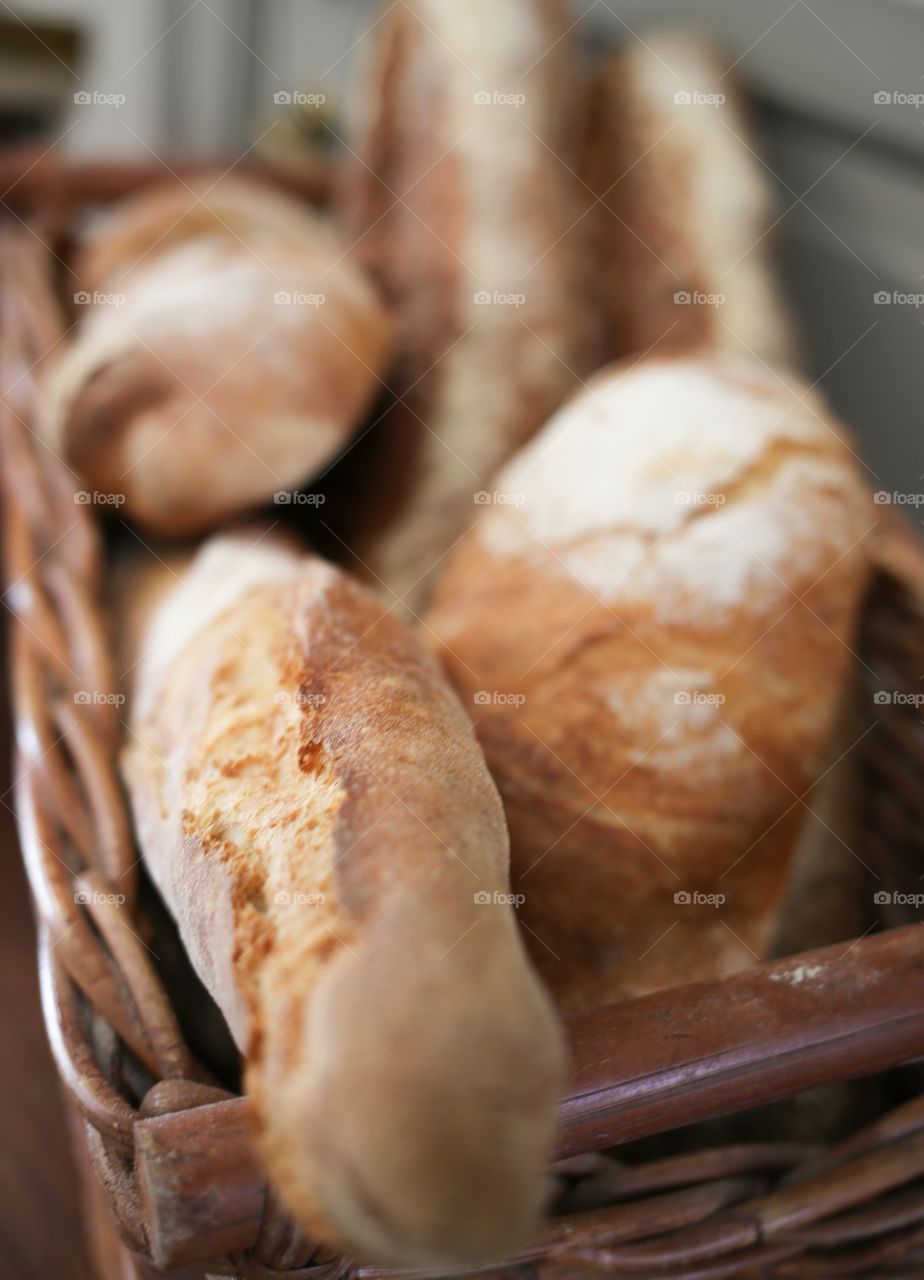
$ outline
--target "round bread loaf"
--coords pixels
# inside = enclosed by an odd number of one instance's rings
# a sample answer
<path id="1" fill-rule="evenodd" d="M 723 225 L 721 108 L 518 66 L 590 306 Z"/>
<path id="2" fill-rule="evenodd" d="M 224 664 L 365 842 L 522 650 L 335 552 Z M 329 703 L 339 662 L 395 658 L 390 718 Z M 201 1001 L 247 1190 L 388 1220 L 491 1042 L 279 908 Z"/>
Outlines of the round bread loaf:
<path id="1" fill-rule="evenodd" d="M 565 1009 L 573 1009 L 737 969 L 762 955 L 771 938 L 806 795 L 816 780 L 851 660 L 851 636 L 867 569 L 866 535 L 873 510 L 848 447 L 816 397 L 795 378 L 784 382 L 759 364 L 717 353 L 699 358 L 660 358 L 603 372 L 496 477 L 493 498 L 449 563 L 426 621 L 452 678 L 468 704 L 506 807 L 520 913 L 534 957 Z"/>

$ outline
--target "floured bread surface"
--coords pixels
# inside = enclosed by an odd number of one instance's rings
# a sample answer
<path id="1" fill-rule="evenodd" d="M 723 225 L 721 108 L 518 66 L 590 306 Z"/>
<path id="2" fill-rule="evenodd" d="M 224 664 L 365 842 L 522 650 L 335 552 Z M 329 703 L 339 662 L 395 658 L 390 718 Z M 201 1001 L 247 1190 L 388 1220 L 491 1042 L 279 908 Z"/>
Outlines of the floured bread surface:
<path id="1" fill-rule="evenodd" d="M 507 501 L 490 504 L 479 522 L 479 538 L 491 554 L 538 558 L 606 600 L 647 604 L 658 623 L 696 626 L 734 619 L 740 611 L 774 619 L 794 595 L 809 587 L 856 538 L 858 498 L 855 469 L 819 398 L 795 378 L 774 375 L 746 358 L 726 357 L 699 360 L 648 361 L 631 370 L 603 374 L 554 418 L 540 436 L 497 475 L 497 490 Z"/>
<path id="2" fill-rule="evenodd" d="M 873 510 L 847 443 L 807 388 L 736 356 L 654 359 L 604 372 L 499 474 L 494 487 L 506 499 L 486 507 L 444 574 L 428 619 L 448 671 L 472 706 L 482 744 L 507 806 L 516 886 L 527 898 L 521 914 L 538 938 L 534 957 L 564 1004 L 572 1008 L 738 967 L 760 956 L 769 939 L 792 845 L 804 813 L 801 801 L 822 768 L 827 739 L 851 663 L 854 622 L 867 571 L 866 535 L 873 525 Z"/>
<path id="3" fill-rule="evenodd" d="M 733 59 L 688 32 L 665 30 L 648 33 L 644 42 L 634 40 L 603 64 L 597 76 L 586 179 L 602 203 L 592 215 L 597 223 L 602 308 L 612 323 L 609 357 L 660 347 L 679 351 L 704 344 L 752 354 L 776 366 L 795 366 L 797 354 L 792 321 L 782 301 L 772 251 L 777 210 L 772 176 L 761 162 L 743 101 L 729 69 Z"/>
<path id="4" fill-rule="evenodd" d="M 258 1139 L 273 1182 L 292 1211 L 319 1237 L 354 1255 L 405 1264 L 457 1264 L 501 1255 L 533 1229 L 540 1209 L 563 1053 L 550 1005 L 526 961 L 510 905 L 507 842 L 502 809 L 467 717 L 437 663 L 413 633 L 339 571 L 268 539 L 240 533 L 210 541 L 156 610 L 142 638 L 124 768 L 141 846 L 152 875 L 176 919 L 192 962 L 222 1010 L 245 1057 Z"/>
<path id="5" fill-rule="evenodd" d="M 119 292 L 104 295 L 88 310 L 73 342 L 48 372 L 42 430 L 47 441 L 80 476 L 87 490 L 122 496 L 121 512 L 159 534 L 185 535 L 205 528 L 309 480 L 342 447 L 377 388 L 390 348 L 390 322 L 371 285 L 356 268 L 341 260 L 326 231 L 313 240 L 266 237 L 246 244 L 226 234 L 193 237 L 136 265 L 119 283 Z"/>
<path id="6" fill-rule="evenodd" d="M 317 564 L 308 574 L 300 558 L 284 550 L 225 539 L 208 544 L 150 620 L 137 673 L 125 770 L 134 795 L 144 791 L 148 801 L 134 810 L 149 870 L 177 917 L 193 963 L 224 1012 L 238 1044 L 246 1049 L 257 992 L 249 974 L 260 967 L 262 952 L 247 954 L 252 945 L 267 947 L 277 928 L 261 928 L 276 886 L 267 877 L 278 873 L 285 891 L 324 895 L 330 870 L 311 858 L 311 848 L 321 849 L 339 801 L 336 789 L 300 772 L 297 752 L 286 748 L 299 738 L 303 711 L 295 689 L 284 683 L 299 658 L 291 624 L 291 606 L 321 597 L 333 571 Z M 316 924 L 337 907 L 331 894 L 328 910 L 297 913 L 302 923 Z M 309 933 L 298 953 L 307 963 L 314 939 Z M 221 913 L 214 921 L 203 908 L 204 901 Z M 318 839 L 311 833 L 320 821 L 323 831 Z M 182 841 L 185 857 L 178 856 L 177 841 Z"/>

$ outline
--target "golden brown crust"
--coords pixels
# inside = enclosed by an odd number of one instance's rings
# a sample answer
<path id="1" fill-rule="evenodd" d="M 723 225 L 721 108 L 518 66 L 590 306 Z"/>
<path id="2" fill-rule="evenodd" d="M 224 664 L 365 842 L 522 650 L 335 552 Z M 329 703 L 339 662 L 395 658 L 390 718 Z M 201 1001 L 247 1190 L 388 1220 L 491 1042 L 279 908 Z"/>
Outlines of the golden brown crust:
<path id="1" fill-rule="evenodd" d="M 658 349 L 679 352 L 703 345 L 749 352 L 775 365 L 796 365 L 796 350 L 791 321 L 780 298 L 771 255 L 774 208 L 771 178 L 758 159 L 744 101 L 717 50 L 690 33 L 654 32 L 643 43 L 635 41 L 600 66 L 591 95 L 584 177 L 598 202 L 590 217 L 594 233 L 598 307 L 606 323 L 605 359 Z"/>
<path id="2" fill-rule="evenodd" d="M 181 536 L 201 531 L 309 480 L 342 448 L 376 391 L 390 350 L 390 322 L 369 281 L 344 261 L 324 228 L 314 239 L 256 238 L 247 245 L 230 236 L 198 236 L 149 257 L 120 280 L 118 292 L 90 308 L 74 342 L 49 371 L 43 435 L 80 475 L 85 488 L 120 500 L 122 513 L 162 536 Z"/>
<path id="3" fill-rule="evenodd" d="M 376 491 L 370 494 L 354 537 L 357 558 L 367 574 L 413 610 L 425 596 L 432 569 L 473 516 L 474 498 L 500 463 L 535 431 L 589 366 L 578 275 L 583 239 L 573 162 L 577 138 L 577 78 L 560 0 L 480 0 L 460 6 L 453 0 L 416 0 L 395 7 L 377 28 L 378 46 L 352 148 L 361 158 L 347 177 L 343 202 L 358 256 L 375 271 L 396 307 L 400 326 L 395 387 L 398 400 L 372 434 Z"/>
<path id="4" fill-rule="evenodd" d="M 652 360 L 602 373 L 497 478 L 511 503 L 486 509 L 447 569 L 425 622 L 437 638 L 444 665 L 472 709 L 490 768 L 504 799 L 511 834 L 513 871 L 535 960 L 563 1006 L 572 1009 L 743 966 L 768 946 L 806 793 L 818 773 L 847 671 L 855 613 L 868 568 L 864 541 L 872 510 L 847 449 L 819 406 L 797 382 L 785 386 L 759 366 L 717 356 L 696 360 Z M 674 901 L 674 894 L 723 893 L 725 904 Z"/>
<path id="5" fill-rule="evenodd" d="M 319 560 L 305 560 L 265 539 L 254 547 L 241 535 L 211 540 L 154 617 L 134 693 L 125 769 L 141 843 L 152 874 L 175 915 L 191 958 L 244 1047 L 262 1154 L 285 1202 L 313 1232 L 351 1253 L 395 1263 L 458 1264 L 501 1254 L 530 1230 L 538 1213 L 561 1067 L 561 1046 L 548 1002 L 528 966 L 508 902 L 507 842 L 502 809 L 467 718 L 436 663 L 415 636 L 347 578 Z"/>

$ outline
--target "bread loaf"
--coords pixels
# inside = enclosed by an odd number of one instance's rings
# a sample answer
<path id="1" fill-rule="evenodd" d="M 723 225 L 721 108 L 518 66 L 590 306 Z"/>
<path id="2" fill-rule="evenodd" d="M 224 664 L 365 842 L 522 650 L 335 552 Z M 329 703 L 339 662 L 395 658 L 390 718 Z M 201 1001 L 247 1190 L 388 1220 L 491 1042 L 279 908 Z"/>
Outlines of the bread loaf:
<path id="1" fill-rule="evenodd" d="M 353 1256 L 404 1265 L 461 1265 L 498 1256 L 522 1243 L 537 1219 L 562 1070 L 562 1049 L 552 1008 L 527 962 L 509 900 L 507 838 L 502 809 L 467 717 L 435 661 L 413 634 L 338 570 L 267 538 L 256 543 L 241 532 L 208 541 L 178 582 L 171 578 L 142 638 L 123 766 L 145 863 L 175 917 L 195 968 L 222 1009 L 246 1058 L 245 1085 L 253 1100 L 257 1138 L 272 1181 L 291 1210 L 315 1236 Z"/>
<path id="2" fill-rule="evenodd" d="M 388 594 L 415 611 L 426 596 L 432 571 L 473 516 L 476 496 L 503 460 L 534 433 L 587 369 L 586 328 L 578 274 L 583 232 L 574 170 L 580 121 L 568 21 L 558 0 L 412 0 L 389 8 L 368 38 L 373 51 L 362 84 L 351 149 L 359 159 L 349 167 L 342 199 L 358 256 L 375 271 L 396 307 L 399 329 L 395 403 L 370 436 L 376 459 L 366 468 L 376 479 L 354 537 L 358 566 Z"/>
<path id="3" fill-rule="evenodd" d="M 657 358 L 603 372 L 500 472 L 494 486 L 504 501 L 486 506 L 443 574 L 426 621 L 452 678 L 470 709 L 509 819 L 515 889 L 526 898 L 519 912 L 534 957 L 563 1007 L 569 1010 L 733 971 L 762 955 L 769 944 L 807 794 L 819 773 L 851 657 L 851 636 L 867 569 L 866 537 L 873 511 L 849 450 L 818 399 L 794 378 L 784 382 L 757 363 L 717 353 L 696 358 Z"/>
<path id="4" fill-rule="evenodd" d="M 169 248 L 141 253 L 141 264 L 109 277 L 110 293 L 96 294 L 71 346 L 48 372 L 42 435 L 79 477 L 84 489 L 154 533 L 166 536 L 196 533 L 311 480 L 344 446 L 379 386 L 390 349 L 390 321 L 369 280 L 342 258 L 339 242 L 327 226 L 305 212 L 300 219 L 314 233 L 257 235 L 193 234 Z M 139 233 L 125 237 L 136 246 L 145 239 Z"/>
<path id="5" fill-rule="evenodd" d="M 791 319 L 782 301 L 772 256 L 773 230 L 778 218 L 771 173 L 759 159 L 742 98 L 719 52 L 692 34 L 667 30 L 650 32 L 601 64 L 593 85 L 585 178 L 597 200 L 589 218 L 597 239 L 594 255 L 597 307 L 605 325 L 604 359 L 660 348 L 679 351 L 703 345 L 751 353 L 773 365 L 796 366 L 797 355 Z"/>

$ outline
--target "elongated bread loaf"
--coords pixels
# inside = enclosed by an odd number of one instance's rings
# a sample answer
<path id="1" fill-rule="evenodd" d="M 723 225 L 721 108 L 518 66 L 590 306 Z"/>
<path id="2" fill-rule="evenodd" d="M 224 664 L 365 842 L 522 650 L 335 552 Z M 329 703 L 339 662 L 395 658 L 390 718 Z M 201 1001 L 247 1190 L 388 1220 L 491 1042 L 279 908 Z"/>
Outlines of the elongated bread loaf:
<path id="1" fill-rule="evenodd" d="M 157 606 L 142 639 L 123 766 L 145 862 L 176 919 L 193 964 L 224 1013 L 246 1059 L 246 1086 L 254 1101 L 258 1139 L 271 1179 L 292 1211 L 317 1236 L 354 1256 L 405 1265 L 461 1265 L 498 1256 L 522 1243 L 537 1220 L 562 1070 L 562 1047 L 552 1007 L 528 964 L 510 904 L 507 839 L 502 809 L 468 719 L 435 660 L 413 634 L 338 570 L 266 538 L 256 544 L 242 532 L 209 541 Z"/>
<path id="2" fill-rule="evenodd" d="M 505 501 L 486 506 L 442 578 L 427 620 L 448 671 L 469 706 L 508 814 L 515 888 L 526 898 L 520 912 L 535 959 L 564 1008 L 572 1009 L 734 970 L 762 955 L 770 942 L 806 797 L 818 775 L 851 659 L 851 636 L 867 572 L 866 538 L 873 510 L 848 448 L 816 397 L 795 379 L 784 382 L 753 361 L 716 354 L 699 358 L 657 358 L 604 371 L 501 472 L 494 485 Z"/>
<path id="3" fill-rule="evenodd" d="M 198 532 L 311 480 L 344 446 L 376 391 L 390 352 L 391 322 L 370 281 L 343 257 L 338 239 L 320 219 L 295 206 L 292 231 L 269 226 L 241 237 L 223 230 L 227 201 L 219 203 L 214 234 L 203 233 L 203 211 L 179 242 L 156 250 L 136 228 L 137 208 L 129 219 L 126 241 L 149 246 L 138 264 L 108 277 L 110 292 L 94 294 L 73 343 L 49 371 L 41 429 L 47 442 L 80 477 L 86 492 L 159 535 L 178 536 Z M 144 231 L 153 232 L 157 202 Z M 165 220 L 162 234 L 169 239 L 172 225 Z M 113 258 L 130 256 L 124 244 Z M 97 261 L 90 274 L 104 271 Z"/>
<path id="4" fill-rule="evenodd" d="M 349 167 L 343 200 L 356 255 L 376 273 L 396 307 L 398 325 L 397 401 L 369 438 L 382 454 L 368 470 L 377 477 L 354 540 L 359 562 L 371 579 L 415 611 L 425 597 L 434 568 L 474 515 L 476 497 L 498 466 L 536 431 L 587 369 L 586 313 L 578 276 L 583 232 L 574 169 L 579 140 L 580 115 L 568 20 L 561 0 L 414 0 L 390 7 L 368 38 L 373 52 L 362 83 L 352 148 L 359 160 Z"/>
<path id="5" fill-rule="evenodd" d="M 602 63 L 593 88 L 586 179 L 599 202 L 590 218 L 597 238 L 595 255 L 598 308 L 607 329 L 605 360 L 656 347 L 678 351 L 703 345 L 751 353 L 771 364 L 795 367 L 797 358 L 792 322 L 781 299 L 772 254 L 772 229 L 778 217 L 771 174 L 759 158 L 743 101 L 719 52 L 691 33 L 667 30 L 648 33 Z"/>

